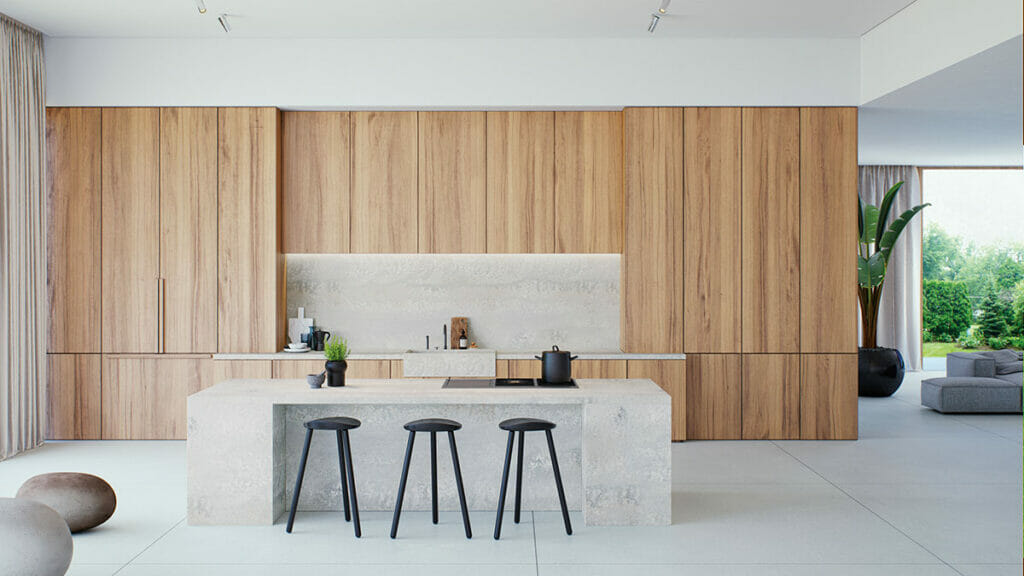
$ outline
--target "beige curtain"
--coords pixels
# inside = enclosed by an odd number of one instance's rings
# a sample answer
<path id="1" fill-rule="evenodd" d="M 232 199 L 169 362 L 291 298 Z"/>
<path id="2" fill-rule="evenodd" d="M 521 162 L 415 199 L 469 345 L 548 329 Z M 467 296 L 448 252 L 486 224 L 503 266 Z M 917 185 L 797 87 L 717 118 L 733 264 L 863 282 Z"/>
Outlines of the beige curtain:
<path id="1" fill-rule="evenodd" d="M 45 400 L 46 364 L 45 178 L 45 120 L 43 39 L 40 33 L 0 15 L 0 460 L 37 446 L 42 442 Z"/>
<path id="2" fill-rule="evenodd" d="M 921 261 L 923 236 L 922 219 L 920 213 L 905 229 L 891 254 L 880 305 L 878 324 L 878 346 L 897 348 L 903 354 L 907 370 L 920 370 L 922 365 L 921 321 Z M 921 203 L 922 195 L 919 170 L 912 166 L 861 166 L 859 170 L 859 196 L 863 202 L 879 205 L 888 189 L 901 180 L 905 182 L 890 213 L 889 221 L 913 206 Z"/>

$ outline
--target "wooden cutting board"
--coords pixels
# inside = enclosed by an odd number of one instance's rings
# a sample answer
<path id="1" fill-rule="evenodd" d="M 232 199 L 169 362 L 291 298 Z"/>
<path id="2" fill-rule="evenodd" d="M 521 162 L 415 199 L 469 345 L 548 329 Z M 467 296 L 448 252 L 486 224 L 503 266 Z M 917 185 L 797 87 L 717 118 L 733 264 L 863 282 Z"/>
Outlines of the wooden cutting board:
<path id="1" fill-rule="evenodd" d="M 465 330 L 468 339 L 470 339 L 468 323 L 468 318 L 464 317 L 452 317 L 451 319 L 449 336 L 450 338 L 450 348 L 454 350 L 459 348 L 459 339 L 462 331 Z"/>

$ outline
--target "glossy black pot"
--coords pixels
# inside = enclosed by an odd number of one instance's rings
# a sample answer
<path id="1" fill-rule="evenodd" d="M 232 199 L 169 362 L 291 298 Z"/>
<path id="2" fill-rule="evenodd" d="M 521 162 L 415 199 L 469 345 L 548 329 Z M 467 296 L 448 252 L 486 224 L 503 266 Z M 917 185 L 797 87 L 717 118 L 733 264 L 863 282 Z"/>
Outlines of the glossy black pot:
<path id="1" fill-rule="evenodd" d="M 325 364 L 327 379 L 327 387 L 340 387 L 345 386 L 345 372 L 347 368 L 347 362 L 343 360 L 336 362 L 329 361 Z"/>
<path id="2" fill-rule="evenodd" d="M 547 383 L 558 384 L 566 384 L 570 382 L 572 378 L 571 371 L 571 361 L 577 358 L 575 356 L 571 356 L 570 352 L 559 350 L 558 346 L 553 346 L 551 351 L 543 351 L 542 356 L 534 356 L 542 362 L 542 380 Z"/>
<path id="3" fill-rule="evenodd" d="M 872 397 L 888 397 L 895 393 L 899 388 L 904 378 L 905 368 L 903 357 L 897 349 L 887 348 L 860 348 L 858 352 L 858 380 L 859 396 Z"/>

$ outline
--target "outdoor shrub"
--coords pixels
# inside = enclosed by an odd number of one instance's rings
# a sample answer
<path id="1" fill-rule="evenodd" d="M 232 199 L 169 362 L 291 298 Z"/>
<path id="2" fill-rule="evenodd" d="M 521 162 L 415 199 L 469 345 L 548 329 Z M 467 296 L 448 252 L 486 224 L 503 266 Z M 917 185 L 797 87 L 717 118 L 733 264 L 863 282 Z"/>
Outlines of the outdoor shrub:
<path id="1" fill-rule="evenodd" d="M 939 341 L 950 342 L 970 326 L 972 318 L 972 308 L 967 287 L 965 283 L 936 280 L 928 280 L 923 283 L 923 326 L 933 338 Z"/>
<path id="2" fill-rule="evenodd" d="M 978 348 L 983 344 L 978 336 L 965 331 L 957 341 L 962 348 L 971 349 Z"/>
<path id="3" fill-rule="evenodd" d="M 988 346 L 993 349 L 996 350 L 1007 348 L 1009 343 L 1007 338 L 997 337 L 992 337 L 987 340 Z"/>
<path id="4" fill-rule="evenodd" d="M 1024 336 L 1019 336 L 1015 337 L 1007 338 L 1007 347 L 1012 348 L 1024 350 Z"/>
<path id="5" fill-rule="evenodd" d="M 994 293 L 990 293 L 983 302 L 981 308 L 980 329 L 983 336 L 990 339 L 996 337 L 1001 337 L 1009 335 L 1010 329 L 1010 323 L 1013 319 L 1012 312 L 1008 303 L 998 295 Z"/>

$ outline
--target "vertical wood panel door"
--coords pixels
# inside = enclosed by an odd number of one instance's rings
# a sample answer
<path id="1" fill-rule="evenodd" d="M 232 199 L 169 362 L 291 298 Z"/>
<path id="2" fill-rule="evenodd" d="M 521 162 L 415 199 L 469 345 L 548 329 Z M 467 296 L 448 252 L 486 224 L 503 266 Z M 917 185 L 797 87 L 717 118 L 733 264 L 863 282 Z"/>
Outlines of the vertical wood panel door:
<path id="1" fill-rule="evenodd" d="M 280 255 L 278 208 L 279 192 L 278 169 L 279 115 L 275 108 L 221 108 L 218 112 L 219 135 L 218 140 L 218 353 L 276 352 L 283 342 L 283 259 Z"/>
<path id="2" fill-rule="evenodd" d="M 683 441 L 687 439 L 687 377 L 686 360 L 627 360 L 627 377 L 632 379 L 639 378 L 647 378 L 652 380 L 670 395 L 672 404 L 672 441 Z"/>
<path id="3" fill-rule="evenodd" d="M 700 440 L 725 439 L 740 439 L 742 435 L 741 413 L 742 409 L 742 375 L 741 356 L 737 354 L 701 354 L 687 356 L 687 438 Z"/>
<path id="4" fill-rule="evenodd" d="M 555 251 L 554 234 L 554 112 L 487 112 L 487 253 L 551 253 Z"/>
<path id="5" fill-rule="evenodd" d="M 47 108 L 46 114 L 47 180 L 47 287 L 49 316 L 47 351 L 52 352 L 99 353 L 101 349 L 101 110 L 97 108 Z"/>
<path id="6" fill-rule="evenodd" d="M 743 203 L 742 211 L 743 233 L 742 307 L 743 352 L 752 353 L 800 352 L 800 332 L 795 325 L 800 315 L 800 111 L 796 108 L 744 108 L 743 113 Z"/>
<path id="7" fill-rule="evenodd" d="M 349 113 L 336 111 L 287 111 L 281 113 L 282 135 L 282 201 L 283 251 L 287 253 L 349 253 L 350 220 L 351 140 Z"/>
<path id="8" fill-rule="evenodd" d="M 418 208 L 417 187 L 417 112 L 351 112 L 352 147 L 351 228 L 350 250 L 354 253 L 417 253 Z"/>
<path id="9" fill-rule="evenodd" d="M 274 377 L 273 366 L 274 361 L 268 360 L 215 360 L 213 363 L 213 378 L 212 383 L 215 384 L 228 380 L 235 379 L 269 379 Z"/>
<path id="10" fill-rule="evenodd" d="M 622 269 L 621 343 L 624 351 L 638 353 L 683 353 L 683 111 L 679 108 L 630 108 L 625 110 L 625 239 Z"/>
<path id="11" fill-rule="evenodd" d="M 801 375 L 800 438 L 807 440 L 855 439 L 858 435 L 858 403 L 857 354 L 803 354 L 801 358 Z"/>
<path id="12" fill-rule="evenodd" d="M 101 354 L 48 354 L 47 419 L 46 438 L 52 440 L 84 440 L 101 438 Z"/>
<path id="13" fill-rule="evenodd" d="M 160 268 L 163 285 L 162 311 L 162 336 L 160 353 L 215 353 L 217 348 L 217 110 L 213 108 L 162 108 L 160 115 Z"/>
<path id="14" fill-rule="evenodd" d="M 801 351 L 807 353 L 857 352 L 856 244 L 857 234 L 857 112 L 855 108 L 802 108 L 801 113 L 801 179 L 800 272 L 801 284 L 800 339 Z"/>
<path id="15" fill-rule="evenodd" d="M 159 353 L 159 265 L 160 233 L 159 210 L 159 108 L 105 108 L 102 112 L 102 319 L 103 353 Z"/>
<path id="16" fill-rule="evenodd" d="M 685 174 L 684 211 L 684 303 L 685 351 L 690 352 L 715 353 L 739 352 L 741 348 L 741 200 L 741 112 L 739 108 L 686 108 L 685 113 L 684 142 Z"/>
<path id="17" fill-rule="evenodd" d="M 573 379 L 577 378 L 584 379 L 588 378 L 603 379 L 623 379 L 627 377 L 627 366 L 625 360 L 576 360 L 571 362 L 571 368 Z"/>
<path id="18" fill-rule="evenodd" d="M 621 253 L 623 241 L 623 116 L 622 112 L 588 111 L 555 112 L 555 156 L 554 173 L 555 217 L 555 251 L 559 253 Z"/>
<path id="19" fill-rule="evenodd" d="M 418 228 L 418 248 L 420 253 L 483 253 L 487 251 L 487 220 L 486 215 L 487 195 L 486 112 L 418 112 L 418 149 L 418 191 L 419 205 Z"/>
<path id="20" fill-rule="evenodd" d="M 187 397 L 209 385 L 212 360 L 208 357 L 142 357 L 104 356 L 102 384 L 102 439 L 185 439 L 187 432 Z"/>
<path id="21" fill-rule="evenodd" d="M 778 439 L 800 439 L 800 359 L 798 354 L 743 354 L 742 365 L 742 438 L 753 440 Z"/>

